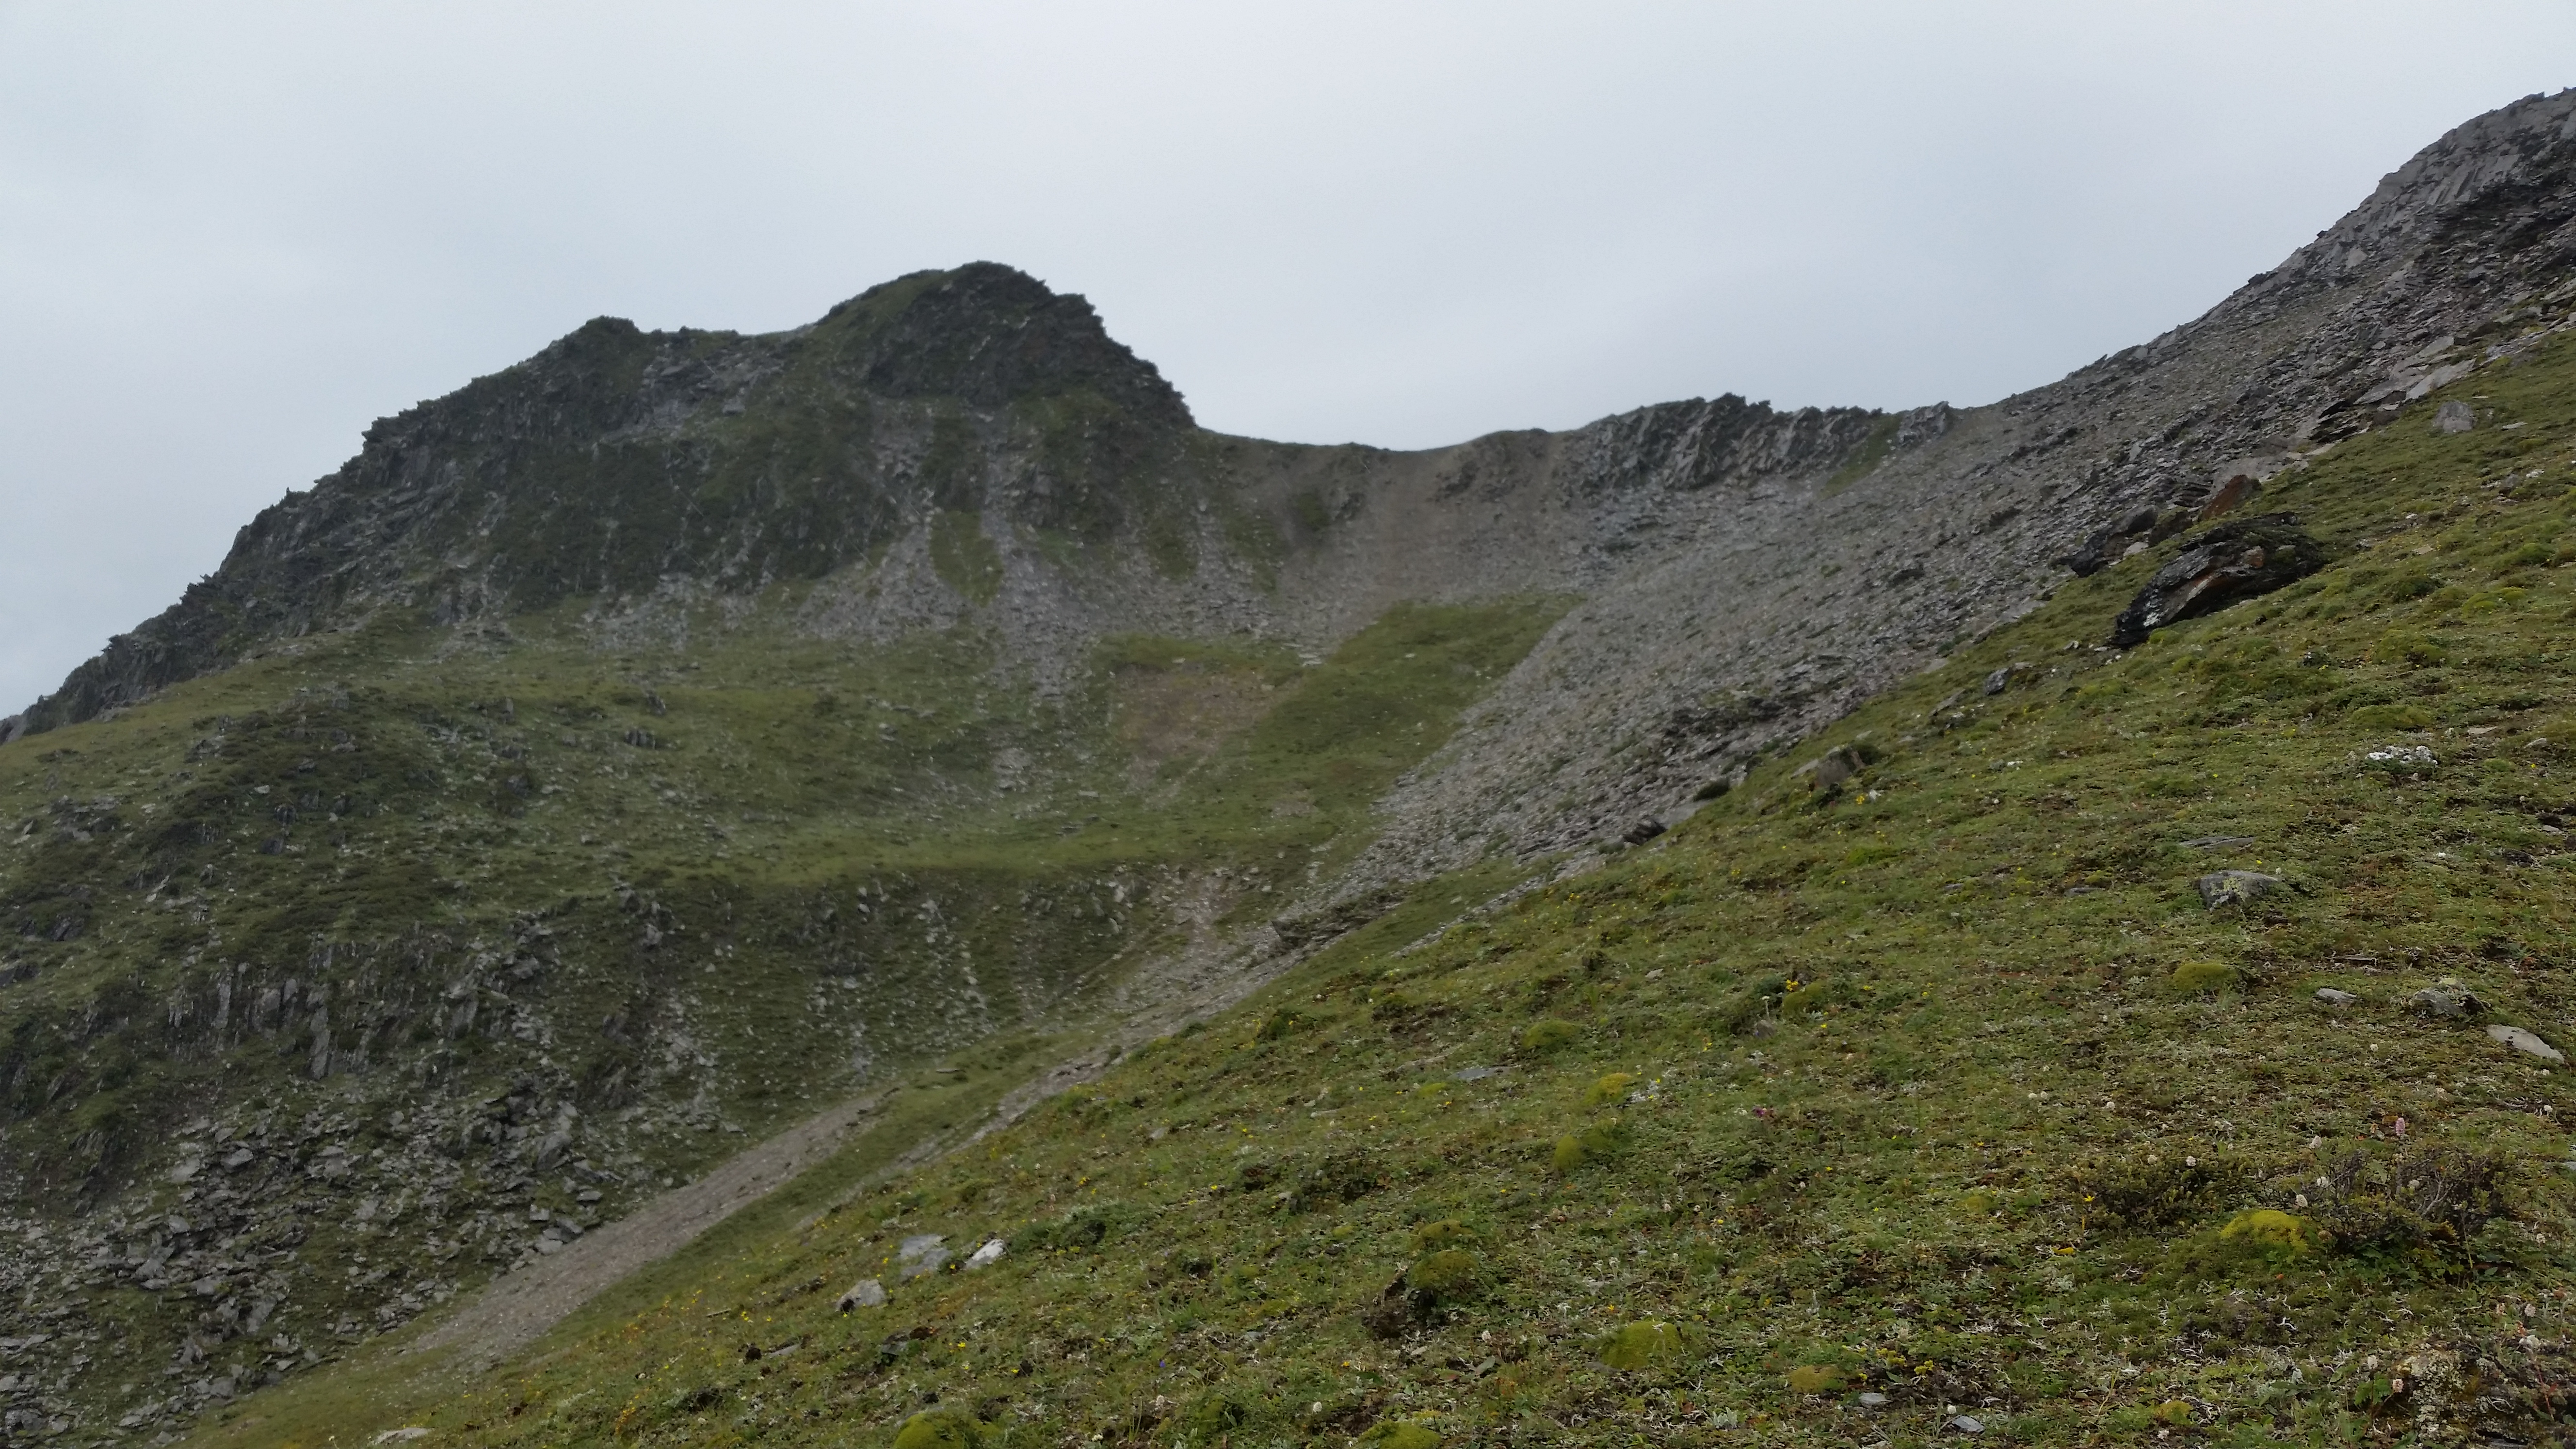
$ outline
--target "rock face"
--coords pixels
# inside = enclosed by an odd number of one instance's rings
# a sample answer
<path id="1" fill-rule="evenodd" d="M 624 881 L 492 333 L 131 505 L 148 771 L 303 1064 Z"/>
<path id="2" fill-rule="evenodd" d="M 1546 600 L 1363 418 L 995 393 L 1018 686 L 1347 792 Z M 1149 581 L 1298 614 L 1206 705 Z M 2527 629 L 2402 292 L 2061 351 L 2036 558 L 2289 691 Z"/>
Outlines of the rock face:
<path id="1" fill-rule="evenodd" d="M 2225 523 L 2184 541 L 2181 551 L 2149 579 L 2114 623 L 2110 643 L 2123 649 L 2144 642 L 2151 631 L 2284 587 L 2325 566 L 2324 549 L 2298 528 L 2295 515 L 2273 514 Z"/>

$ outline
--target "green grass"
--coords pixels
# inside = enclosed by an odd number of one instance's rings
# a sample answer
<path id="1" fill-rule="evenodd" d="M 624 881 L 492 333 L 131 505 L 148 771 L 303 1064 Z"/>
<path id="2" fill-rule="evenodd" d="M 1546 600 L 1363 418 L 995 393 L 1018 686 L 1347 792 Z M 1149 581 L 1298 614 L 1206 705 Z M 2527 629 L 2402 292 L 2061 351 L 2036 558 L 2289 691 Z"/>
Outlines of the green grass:
<path id="1" fill-rule="evenodd" d="M 1318 664 L 1245 643 L 1129 639 L 1105 645 L 1073 691 L 1043 701 L 970 629 L 874 647 L 819 641 L 779 625 L 799 600 L 781 589 L 751 625 L 691 616 L 668 642 L 604 651 L 571 608 L 514 620 L 507 637 L 467 636 L 392 617 L 356 634 L 324 635 L 170 690 L 146 706 L 0 750 L 0 1094 L 26 1209 L 63 1220 L 248 1211 L 162 1179 L 176 1134 L 200 1117 L 238 1131 L 263 1121 L 395 1147 L 505 1094 L 576 1109 L 605 1213 L 871 1081 L 999 1039 L 1087 1032 L 1101 991 L 1180 937 L 1165 891 L 1212 872 L 1229 922 L 1266 920 L 1306 878 L 1341 865 L 1375 834 L 1367 808 L 1561 612 L 1562 602 L 1397 611 Z M 166 1359 L 197 1310 L 131 1286 L 120 1271 L 96 1277 L 95 1316 L 115 1322 L 73 1395 L 114 1418 L 121 1384 Z M 460 1149 L 464 1200 L 516 1194 L 568 1211 L 573 1193 L 494 1143 Z M 308 1341 L 367 1294 L 307 1272 L 276 1321 Z M 219 1230 L 239 1252 L 388 1252 L 336 1224 L 343 1203 L 305 1237 Z M 1158 755 L 1133 725 L 1144 696 L 1160 707 L 1214 699 L 1199 729 Z M 409 1262 L 405 1275 L 471 1287 L 504 1259 Z M 210 1367 L 256 1376 L 260 1345 L 234 1338 Z M 654 1124 L 695 1101 L 686 1131 Z"/>
<path id="2" fill-rule="evenodd" d="M 1206 1028 L 1160 1041 L 1023 1122 L 794 1232 L 745 1233 L 663 1299 L 632 1296 L 467 1394 L 351 1407 L 339 1432 L 420 1421 L 448 1442 L 483 1444 L 883 1444 L 932 1406 L 993 1444 L 1935 1443 L 1963 1412 L 2002 1442 L 2387 1443 L 2551 1435 L 2567 1401 L 2571 1210 L 2563 1074 L 2405 1000 L 2442 976 L 2465 982 L 2500 1020 L 2576 1045 L 2570 886 L 2576 708 L 2566 640 L 2576 614 L 2557 543 L 2576 523 L 2576 358 L 2564 347 L 2472 380 L 2505 428 L 2434 436 L 2430 400 L 2273 484 L 2336 555 L 2321 575 L 2114 653 L 2092 647 L 2170 545 L 2089 579 L 1777 760 L 1655 844 L 1467 918 L 1504 878 L 1426 882 L 1395 921 L 1345 939 Z M 896 1285 L 887 1308 L 837 1315 L 833 1295 L 918 1231 L 1023 1243 L 994 1267 Z M 1879 758 L 1835 791 L 1811 791 L 1795 766 L 1866 734 Z M 2222 866 L 2278 875 L 2282 888 L 2213 912 L 2191 883 Z M 1251 763 L 1312 733 L 1278 710 L 1243 746 Z M 1993 698 L 1973 686 L 2015 659 L 2037 666 Z M 1343 707 L 1404 732 L 1355 682 Z M 2367 758 L 2402 744 L 2439 762 Z"/>

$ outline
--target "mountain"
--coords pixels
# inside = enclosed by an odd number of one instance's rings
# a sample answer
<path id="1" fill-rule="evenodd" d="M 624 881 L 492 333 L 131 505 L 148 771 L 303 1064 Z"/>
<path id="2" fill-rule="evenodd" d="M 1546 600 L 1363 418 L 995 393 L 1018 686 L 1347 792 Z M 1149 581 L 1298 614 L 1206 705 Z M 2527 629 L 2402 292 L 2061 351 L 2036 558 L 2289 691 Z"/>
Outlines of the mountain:
<path id="1" fill-rule="evenodd" d="M 2565 1193 L 2534 1167 L 2555 1104 L 2502 1028 L 2561 1033 L 2549 736 L 2566 737 L 2548 644 L 2572 400 L 2560 331 L 2576 288 L 2576 92 L 2482 116 L 2413 158 L 2352 213 L 2199 320 L 1991 407 L 1782 412 L 1729 395 L 1412 454 L 1218 436 L 1080 300 L 989 263 L 888 282 L 795 332 L 753 337 L 590 323 L 528 362 L 374 427 L 357 459 L 254 519 L 220 569 L 1 730 L 0 956 L 13 1434 L 85 1443 L 189 1425 L 264 1440 L 439 1407 L 434 1432 L 467 1439 L 815 1437 L 852 1414 L 908 1441 L 1690 1438 L 1767 1422 L 1925 1435 L 1984 1414 L 2043 1440 L 2210 1422 L 2259 1435 L 2408 1420 L 2524 1436 L 2548 1416 Z M 2322 565 L 2278 594 L 2105 648 L 2127 595 L 2220 536 L 2197 525 L 2230 509 L 2295 513 Z M 991 1268 L 902 1279 L 904 1241 L 1004 1242 Z M 533 1377 L 477 1378 L 601 1287 Z M 2355 1326 L 2397 1277 L 2420 1283 L 2404 1333 Z M 842 1314 L 820 1288 L 865 1275 L 895 1297 Z M 2483 1322 L 2502 1291 L 2532 1342 Z"/>

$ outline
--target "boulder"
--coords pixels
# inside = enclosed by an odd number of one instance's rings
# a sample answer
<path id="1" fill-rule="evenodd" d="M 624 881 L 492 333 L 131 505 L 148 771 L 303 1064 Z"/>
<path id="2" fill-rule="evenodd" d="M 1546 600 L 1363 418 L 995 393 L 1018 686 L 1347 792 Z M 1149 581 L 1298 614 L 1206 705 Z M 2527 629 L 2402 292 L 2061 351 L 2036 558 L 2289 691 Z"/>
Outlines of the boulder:
<path id="1" fill-rule="evenodd" d="M 944 1234 L 919 1234 L 905 1238 L 899 1248 L 897 1258 L 901 1277 L 908 1279 L 936 1272 L 950 1260 L 951 1253 L 945 1246 Z"/>
<path id="2" fill-rule="evenodd" d="M 838 1301 L 838 1311 L 845 1314 L 858 1307 L 881 1307 L 888 1301 L 888 1296 L 881 1282 L 873 1277 L 856 1282 Z"/>
<path id="3" fill-rule="evenodd" d="M 2486 1005 L 2456 978 L 2445 977 L 2432 985 L 2419 990 L 2406 998 L 2405 1004 L 2417 1013 L 2437 1019 L 2459 1019 L 2482 1013 Z"/>
<path id="4" fill-rule="evenodd" d="M 1860 767 L 1858 760 L 1848 751 L 1838 747 L 1804 766 L 1794 773 L 1808 777 L 1811 788 L 1832 788 L 1849 779 Z"/>
<path id="5" fill-rule="evenodd" d="M 2564 1064 L 2564 1054 L 2533 1033 L 2523 1028 L 2498 1024 L 2487 1026 L 2487 1035 L 2498 1043 L 2554 1064 Z"/>
<path id="6" fill-rule="evenodd" d="M 2206 906 L 2214 910 L 2225 905 L 2247 903 L 2281 884 L 2280 878 L 2259 872 L 2230 869 L 2205 874 L 2195 881 L 2195 885 Z"/>
<path id="7" fill-rule="evenodd" d="M 1002 1258 L 1008 1249 L 1004 1240 L 996 1238 L 986 1242 L 978 1248 L 964 1262 L 964 1269 L 971 1271 L 986 1267 Z"/>
<path id="8" fill-rule="evenodd" d="M 2315 991 L 2314 998 L 2321 1003 L 2333 1007 L 2342 1007 L 2356 1004 L 2360 999 L 2356 994 L 2333 987 L 2321 987 Z"/>
<path id="9" fill-rule="evenodd" d="M 2089 575 L 2116 562 L 2140 546 L 2130 541 L 2155 529 L 2162 515 L 2155 504 L 2140 504 L 2111 524 L 2092 533 L 2071 553 L 2054 561 L 2080 577 Z"/>
<path id="10" fill-rule="evenodd" d="M 2123 649 L 2143 643 L 2152 630 L 2215 611 L 2233 602 L 2271 592 L 2317 571 L 2326 561 L 2322 546 L 2298 527 L 2296 514 L 2269 514 L 2230 521 L 2183 540 L 2180 552 L 2149 579 L 2114 623 L 2110 643 Z"/>
<path id="11" fill-rule="evenodd" d="M 2207 500 L 2198 511 L 2197 521 L 2208 522 L 2235 511 L 2251 500 L 2261 487 L 2257 479 L 2251 472 L 2233 472 L 2219 480 Z"/>
<path id="12" fill-rule="evenodd" d="M 26 731 L 26 720 L 23 713 L 0 717 L 0 745 L 11 743 L 23 736 Z"/>
<path id="13" fill-rule="evenodd" d="M 2052 561 L 2059 566 L 2066 568 L 2079 577 L 2087 577 L 2118 561 L 2124 554 L 2126 546 L 2122 538 L 2111 529 L 2106 528 L 2092 533 L 2071 552 Z"/>
<path id="14" fill-rule="evenodd" d="M 2435 428 L 2441 434 L 2456 434 L 2468 432 L 2474 427 L 2474 415 L 2472 410 L 2464 401 L 2452 400 L 2442 404 L 2435 417 Z"/>

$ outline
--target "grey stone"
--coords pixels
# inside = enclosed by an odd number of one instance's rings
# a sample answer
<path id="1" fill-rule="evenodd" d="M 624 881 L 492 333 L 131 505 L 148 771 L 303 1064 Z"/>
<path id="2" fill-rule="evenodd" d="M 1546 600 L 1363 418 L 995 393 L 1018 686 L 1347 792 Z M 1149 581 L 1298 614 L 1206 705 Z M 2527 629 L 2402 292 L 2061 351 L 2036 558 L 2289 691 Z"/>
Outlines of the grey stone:
<path id="1" fill-rule="evenodd" d="M 2255 843 L 2253 837 L 2229 835 L 2212 835 L 2180 841 L 2182 848 L 2205 851 L 2232 848 Z"/>
<path id="2" fill-rule="evenodd" d="M 2488 1037 L 2503 1045 L 2552 1063 L 2563 1064 L 2565 1060 L 2563 1053 L 2530 1031 L 2520 1027 L 2492 1023 L 2486 1028 Z"/>
<path id="3" fill-rule="evenodd" d="M 845 1314 L 858 1307 L 881 1307 L 889 1300 L 886 1290 L 878 1279 L 870 1278 L 858 1281 L 838 1301 L 838 1311 Z"/>
<path id="4" fill-rule="evenodd" d="M 2356 994 L 2333 987 L 2321 987 L 2314 992 L 2314 999 L 2329 1006 L 2341 1007 L 2356 1004 L 2360 999 Z"/>
<path id="5" fill-rule="evenodd" d="M 2436 414 L 2435 427 L 2438 432 L 2445 434 L 2456 434 L 2468 432 L 2474 427 L 2474 415 L 2472 410 L 2464 401 L 2452 400 L 2442 404 Z"/>
<path id="6" fill-rule="evenodd" d="M 1458 1069 L 1451 1074 L 1452 1080 L 1460 1082 L 1474 1082 L 1503 1074 L 1505 1068 L 1479 1065 Z"/>
<path id="7" fill-rule="evenodd" d="M 1985 1426 L 1981 1420 L 1973 1416 L 1961 1414 L 1953 1417 L 1948 1421 L 1949 1426 L 1968 1434 L 1980 1434 Z"/>
<path id="8" fill-rule="evenodd" d="M 2247 903 L 2281 884 L 2280 878 L 2259 872 L 2230 869 L 2210 873 L 2197 878 L 2195 885 L 2206 906 L 2214 910 L 2227 905 Z"/>
<path id="9" fill-rule="evenodd" d="M 2008 689 L 2018 675 L 2031 669 L 2029 664 L 2018 661 L 1993 670 L 1986 676 L 1981 687 L 1981 692 L 1988 696 L 1998 695 Z"/>
<path id="10" fill-rule="evenodd" d="M 2152 576 L 2115 621 L 2109 643 L 2125 649 L 2145 641 L 2151 631 L 2284 587 L 2325 566 L 2324 549 L 2301 529 L 2294 514 L 2266 514 L 2222 523 L 2184 541 L 2179 553 Z"/>
<path id="11" fill-rule="evenodd" d="M 2455 978 L 2446 977 L 2406 997 L 2408 1007 L 2421 1014 L 2438 1019 L 2460 1019 L 2484 1012 L 2485 1004 Z"/>
<path id="12" fill-rule="evenodd" d="M 964 1270 L 972 1271 L 986 1267 L 1001 1259 L 1008 1250 L 1004 1240 L 997 1238 L 987 1241 L 974 1251 L 963 1263 Z"/>
<path id="13" fill-rule="evenodd" d="M 1867 1408 L 1877 1408 L 1885 1406 L 1889 1401 L 1887 1395 L 1873 1391 L 1860 1393 L 1856 1397 L 1856 1402 L 1861 1406 Z"/>
<path id="14" fill-rule="evenodd" d="M 902 1278 L 908 1279 L 936 1272 L 948 1262 L 952 1255 L 944 1245 L 945 1236 L 937 1234 L 920 1234 L 905 1238 L 899 1247 L 897 1264 Z"/>
<path id="15" fill-rule="evenodd" d="M 1847 745 L 1834 747 L 1818 758 L 1802 766 L 1794 773 L 1806 777 L 1811 788 L 1828 789 L 1838 786 L 1859 772 L 1866 765 L 1859 752 Z"/>

